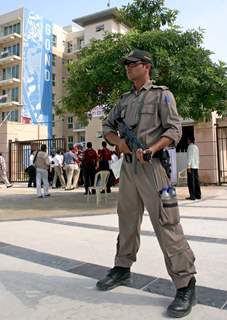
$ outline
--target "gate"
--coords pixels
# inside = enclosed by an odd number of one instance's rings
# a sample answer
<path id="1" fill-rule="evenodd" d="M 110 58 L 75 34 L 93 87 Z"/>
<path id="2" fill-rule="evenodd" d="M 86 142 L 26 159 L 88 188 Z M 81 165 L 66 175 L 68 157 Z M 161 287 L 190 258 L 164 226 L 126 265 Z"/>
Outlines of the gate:
<path id="1" fill-rule="evenodd" d="M 50 139 L 34 140 L 9 142 L 9 177 L 10 181 L 15 182 L 23 182 L 28 181 L 28 177 L 24 170 L 29 166 L 31 150 L 39 150 L 42 144 L 47 144 L 48 155 L 52 152 L 56 152 L 57 150 L 61 150 L 65 151 L 66 147 L 65 138 L 56 138 L 54 139 Z"/>
<path id="2" fill-rule="evenodd" d="M 218 180 L 219 184 L 223 183 L 227 183 L 227 126 L 219 127 L 217 125 L 216 129 L 217 143 L 217 150 L 218 170 Z"/>

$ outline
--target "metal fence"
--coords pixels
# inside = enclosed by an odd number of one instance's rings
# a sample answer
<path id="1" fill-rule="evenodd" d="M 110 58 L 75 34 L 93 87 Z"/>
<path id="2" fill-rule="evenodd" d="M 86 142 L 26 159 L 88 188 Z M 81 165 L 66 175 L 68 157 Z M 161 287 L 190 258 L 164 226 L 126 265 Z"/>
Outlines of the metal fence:
<path id="1" fill-rule="evenodd" d="M 28 177 L 24 170 L 30 165 L 30 159 L 31 151 L 39 150 L 42 144 L 47 144 L 48 155 L 55 151 L 60 150 L 66 151 L 66 142 L 64 138 L 57 138 L 55 139 L 47 139 L 37 140 L 21 141 L 9 142 L 9 177 L 10 181 L 15 182 L 24 182 L 28 180 Z"/>
<path id="2" fill-rule="evenodd" d="M 218 170 L 218 176 L 219 184 L 223 183 L 227 183 L 227 127 L 218 127 L 218 125 L 216 129 L 217 143 L 217 150 Z"/>

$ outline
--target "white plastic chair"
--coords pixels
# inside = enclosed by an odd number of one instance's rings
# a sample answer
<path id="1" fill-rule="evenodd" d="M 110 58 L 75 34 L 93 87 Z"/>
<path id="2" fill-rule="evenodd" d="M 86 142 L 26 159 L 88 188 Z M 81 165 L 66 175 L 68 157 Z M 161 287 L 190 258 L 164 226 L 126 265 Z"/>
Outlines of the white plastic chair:
<path id="1" fill-rule="evenodd" d="M 107 184 L 110 173 L 109 171 L 105 170 L 104 170 L 96 173 L 95 177 L 94 184 L 93 186 L 89 187 L 88 198 L 89 200 L 89 194 L 91 193 L 91 189 L 95 189 L 96 193 L 96 201 L 97 207 L 100 203 L 101 199 L 101 191 L 104 190 L 105 192 L 105 201 L 107 201 Z"/>
<path id="2" fill-rule="evenodd" d="M 178 185 L 187 184 L 187 168 L 184 168 L 184 169 L 178 172 L 178 179 L 177 183 Z"/>

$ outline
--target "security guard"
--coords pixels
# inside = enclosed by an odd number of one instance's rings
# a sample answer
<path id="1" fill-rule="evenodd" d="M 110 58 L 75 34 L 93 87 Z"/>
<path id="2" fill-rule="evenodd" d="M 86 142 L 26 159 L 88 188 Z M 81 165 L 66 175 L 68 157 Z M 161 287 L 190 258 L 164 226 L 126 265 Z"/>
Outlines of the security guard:
<path id="1" fill-rule="evenodd" d="M 128 79 L 134 84 L 132 90 L 122 96 L 117 104 L 111 111 L 103 124 L 104 137 L 109 143 L 118 147 L 120 152 L 131 156 L 124 159 L 121 171 L 118 203 L 119 231 L 115 261 L 115 266 L 110 270 L 105 278 L 97 282 L 96 287 L 100 290 L 108 290 L 130 282 L 130 268 L 135 261 L 140 244 L 140 230 L 144 209 L 146 207 L 164 257 L 167 270 L 177 289 L 175 299 L 168 307 L 167 314 L 172 317 L 183 317 L 189 313 L 196 300 L 195 293 L 195 278 L 194 255 L 184 235 L 179 219 L 179 212 L 176 197 L 174 201 L 168 192 L 171 186 L 169 180 L 158 156 L 161 150 L 171 145 L 176 146 L 181 137 L 182 131 L 174 97 L 167 87 L 155 86 L 150 79 L 152 63 L 150 53 L 136 49 L 120 61 L 125 67 Z M 132 129 L 142 144 L 146 146 L 145 150 L 139 149 L 132 152 L 127 145 L 126 140 L 118 135 L 118 127 L 116 119 L 121 118 Z M 153 159 L 149 162 L 144 161 L 144 153 L 149 153 Z M 132 161 L 128 161 L 131 157 Z"/>

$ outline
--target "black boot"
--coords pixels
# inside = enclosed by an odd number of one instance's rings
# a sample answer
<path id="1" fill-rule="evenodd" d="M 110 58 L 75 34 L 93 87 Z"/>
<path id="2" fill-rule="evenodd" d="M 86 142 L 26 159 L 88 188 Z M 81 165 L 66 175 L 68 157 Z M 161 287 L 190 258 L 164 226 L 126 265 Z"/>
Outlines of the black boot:
<path id="1" fill-rule="evenodd" d="M 195 285 L 196 281 L 195 277 L 192 277 L 187 287 L 182 288 L 178 289 L 175 298 L 171 304 L 169 306 L 167 310 L 167 316 L 175 318 L 179 318 L 183 317 L 187 315 L 191 312 L 192 306 L 196 304 L 196 296 Z"/>
<path id="2" fill-rule="evenodd" d="M 122 285 L 126 285 L 130 284 L 130 276 L 131 278 L 130 268 L 116 267 L 115 267 L 111 269 L 110 270 L 106 276 L 106 277 L 98 281 L 96 284 L 97 289 L 100 290 L 105 291 L 110 290 L 118 286 Z"/>

